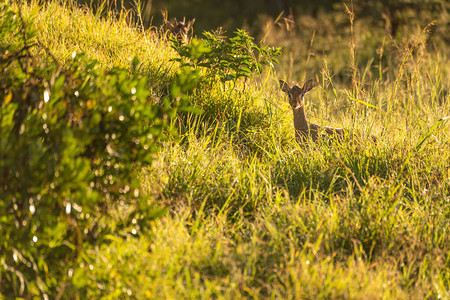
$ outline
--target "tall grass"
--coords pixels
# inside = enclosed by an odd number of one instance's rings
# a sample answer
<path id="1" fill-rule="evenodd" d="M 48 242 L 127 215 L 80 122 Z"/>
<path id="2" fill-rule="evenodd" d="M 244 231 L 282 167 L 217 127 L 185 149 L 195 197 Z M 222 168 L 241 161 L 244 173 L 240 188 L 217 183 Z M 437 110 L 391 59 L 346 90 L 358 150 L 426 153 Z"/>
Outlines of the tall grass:
<path id="1" fill-rule="evenodd" d="M 168 207 L 169 214 L 146 227 L 131 227 L 111 237 L 110 245 L 90 249 L 91 257 L 83 259 L 84 273 L 76 274 L 88 287 L 88 297 L 129 298 L 256 298 L 444 299 L 450 297 L 450 219 L 450 125 L 446 116 L 450 115 L 450 65 L 447 51 L 427 48 L 422 31 L 405 43 L 378 36 L 357 19 L 344 30 L 351 30 L 351 46 L 337 47 L 335 42 L 350 37 L 337 29 L 328 18 L 346 19 L 345 11 L 322 17 L 321 29 L 315 33 L 314 43 L 305 42 L 307 35 L 274 30 L 267 37 L 271 44 L 285 46 L 283 61 L 266 85 L 260 77 L 233 86 L 220 83 L 196 91 L 192 99 L 205 113 L 200 116 L 181 114 L 176 125 L 181 136 L 177 141 L 166 141 L 151 167 L 142 171 L 142 188 L 149 196 L 150 202 Z M 161 96 L 176 67 L 170 60 L 175 55 L 157 32 L 137 29 L 124 15 L 102 17 L 68 2 L 51 2 L 39 7 L 37 22 L 39 30 L 38 40 L 63 62 L 74 51 L 83 51 L 99 60 L 103 68 L 129 65 L 129 59 L 136 55 L 143 62 L 138 71 L 150 77 L 155 99 Z M 322 143 L 302 148 L 294 140 L 291 112 L 277 85 L 277 76 L 299 81 L 313 76 L 320 85 L 305 97 L 307 113 L 314 122 L 329 126 L 350 128 L 364 138 L 359 145 L 347 141 L 340 145 Z M 117 216 L 106 216 L 107 222 L 120 222 L 121 210 L 118 206 Z M 23 7 L 25 15 L 39 6 L 33 2 Z M 367 138 L 371 133 L 378 138 L 378 143 L 370 143 Z M 311 44 L 316 56 L 305 56 Z M 76 285 L 64 291 L 77 294 Z M 309 24 L 319 24 L 319 19 L 311 19 Z"/>

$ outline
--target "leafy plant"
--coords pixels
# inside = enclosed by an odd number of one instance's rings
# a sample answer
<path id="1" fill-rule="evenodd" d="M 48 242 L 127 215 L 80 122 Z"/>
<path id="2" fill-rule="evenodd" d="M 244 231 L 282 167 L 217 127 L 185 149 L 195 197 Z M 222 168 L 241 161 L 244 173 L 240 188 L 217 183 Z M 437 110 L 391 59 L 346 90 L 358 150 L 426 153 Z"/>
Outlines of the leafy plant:
<path id="1" fill-rule="evenodd" d="M 0 236 L 0 293 L 7 296 L 52 295 L 74 286 L 82 291 L 86 282 L 80 279 L 80 264 L 88 258 L 86 248 L 108 242 L 106 235 L 130 224 L 139 222 L 142 229 L 149 221 L 161 215 L 163 211 L 149 203 L 139 189 L 139 177 L 135 171 L 152 162 L 152 156 L 159 147 L 159 141 L 172 131 L 171 123 L 179 109 L 189 110 L 184 94 L 189 90 L 196 78 L 195 73 L 185 70 L 177 75 L 171 88 L 172 92 L 158 104 L 151 99 L 147 79 L 135 72 L 139 61 L 135 58 L 132 63 L 131 74 L 128 69 L 114 68 L 104 71 L 95 60 L 74 52 L 70 61 L 61 69 L 56 59 L 47 58 L 47 63 L 39 63 L 29 49 L 38 45 L 32 24 L 27 24 L 4 2 L 0 7 L 1 37 L 12 37 L 9 44 L 0 45 L 0 119 Z M 96 216 L 100 211 L 104 216 L 119 204 L 125 207 L 123 225 L 100 223 Z M 36 48 L 47 57 L 51 57 L 47 50 Z"/>
<path id="2" fill-rule="evenodd" d="M 233 38 L 225 38 L 218 32 L 204 32 L 204 39 L 192 39 L 190 43 L 186 45 L 182 44 L 175 38 L 169 38 L 172 44 L 172 48 L 176 50 L 180 57 L 173 60 L 180 62 L 182 66 L 188 66 L 205 70 L 206 74 L 206 78 L 213 79 L 217 77 L 224 82 L 231 80 L 235 81 L 241 78 L 247 78 L 251 77 L 253 73 L 261 74 L 263 70 L 263 66 L 273 67 L 273 63 L 278 63 L 276 56 L 282 55 L 279 48 L 271 48 L 267 46 L 259 46 L 254 43 L 254 38 L 248 35 L 246 31 L 238 29 Z"/>

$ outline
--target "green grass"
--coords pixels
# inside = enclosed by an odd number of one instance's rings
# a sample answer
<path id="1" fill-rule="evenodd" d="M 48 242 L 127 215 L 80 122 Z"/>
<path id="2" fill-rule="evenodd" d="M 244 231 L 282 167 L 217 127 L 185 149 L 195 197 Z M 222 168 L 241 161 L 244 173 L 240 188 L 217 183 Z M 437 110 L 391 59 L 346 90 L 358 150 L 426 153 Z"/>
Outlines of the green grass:
<path id="1" fill-rule="evenodd" d="M 273 74 L 232 85 L 216 83 L 207 89 L 198 88 L 191 99 L 205 112 L 200 117 L 182 113 L 175 124 L 181 136 L 178 140 L 164 142 L 151 167 L 142 171 L 142 190 L 149 195 L 149 201 L 168 208 L 168 214 L 147 226 L 132 226 L 112 235 L 110 244 L 90 248 L 80 262 L 84 271 L 73 275 L 74 280 L 87 285 L 89 299 L 104 296 L 108 298 L 217 298 L 398 299 L 450 298 L 450 123 L 442 119 L 450 114 L 450 59 L 446 51 L 417 44 L 413 54 L 391 47 L 387 58 L 378 63 L 389 72 L 381 76 L 376 64 L 367 66 L 365 58 L 352 62 L 348 55 L 352 49 L 342 47 L 312 58 L 310 64 L 295 55 L 308 35 L 286 37 L 282 31 L 270 33 L 270 43 L 277 45 L 288 44 L 281 63 Z M 150 77 L 154 99 L 159 99 L 177 67 L 171 60 L 175 54 L 156 30 L 143 32 L 135 27 L 125 13 L 118 17 L 101 17 L 67 3 L 54 2 L 40 7 L 36 20 L 39 42 L 46 47 L 64 64 L 74 50 L 98 59 L 103 68 L 114 66 L 128 67 L 133 56 L 138 56 L 142 65 L 138 71 Z M 307 147 L 299 147 L 294 140 L 291 111 L 277 84 L 278 77 L 300 80 L 314 76 L 320 84 L 305 99 L 310 120 L 323 125 L 350 128 L 364 138 L 362 143 L 345 142 L 341 145 L 320 144 Z M 389 42 L 374 36 L 362 23 L 355 23 L 356 46 L 362 54 L 377 60 L 376 49 Z M 124 209 L 117 203 L 117 214 L 100 217 L 103 222 L 120 222 Z M 330 31 L 317 33 L 322 46 L 334 31 L 331 22 L 324 25 Z M 61 283 L 61 293 L 77 294 L 77 285 Z M 22 8 L 25 16 L 38 5 L 33 3 Z M 353 62 L 357 66 L 356 78 L 348 71 Z M 405 47 L 420 38 L 419 33 L 404 43 Z M 366 138 L 371 133 L 379 139 L 375 145 Z M 349 35 L 336 33 L 335 39 L 348 39 Z M 351 99 L 356 99 L 372 104 L 375 109 Z M 295 57 L 295 66 L 289 64 L 288 57 Z M 349 88 L 352 79 L 358 84 Z"/>

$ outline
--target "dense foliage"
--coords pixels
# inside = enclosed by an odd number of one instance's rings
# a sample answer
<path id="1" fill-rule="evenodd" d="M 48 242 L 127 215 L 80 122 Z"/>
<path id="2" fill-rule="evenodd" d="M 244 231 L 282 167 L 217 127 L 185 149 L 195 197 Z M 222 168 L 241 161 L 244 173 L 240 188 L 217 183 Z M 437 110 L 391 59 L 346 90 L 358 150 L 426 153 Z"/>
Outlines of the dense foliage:
<path id="1" fill-rule="evenodd" d="M 276 57 L 281 54 L 280 48 L 271 48 L 267 46 L 259 46 L 253 42 L 254 39 L 243 30 L 237 30 L 234 37 L 228 38 L 222 36 L 220 32 L 205 32 L 202 40 L 195 39 L 186 45 L 182 44 L 175 38 L 171 38 L 172 47 L 176 50 L 180 57 L 173 59 L 179 62 L 183 67 L 200 68 L 205 69 L 205 77 L 210 80 L 214 80 L 217 78 L 223 81 L 231 80 L 235 81 L 242 77 L 249 78 L 254 74 L 261 74 L 263 70 L 263 66 L 268 66 L 273 68 L 273 64 L 278 62 Z"/>
<path id="2" fill-rule="evenodd" d="M 103 244 L 107 234 L 134 223 L 143 226 L 162 211 L 149 204 L 140 188 L 137 170 L 150 163 L 161 139 L 171 131 L 171 123 L 178 109 L 187 109 L 187 103 L 182 94 L 190 88 L 183 80 L 175 80 L 171 90 L 175 91 L 156 103 L 150 97 L 149 83 L 145 77 L 135 74 L 140 62 L 135 57 L 129 69 L 113 68 L 109 70 L 102 69 L 97 62 L 82 54 L 72 53 L 72 57 L 63 67 L 49 50 L 39 44 L 33 24 L 25 22 L 19 9 L 15 11 L 4 2 L 0 7 L 0 87 L 1 93 L 0 128 L 0 209 L 1 263 L 0 280 L 1 292 L 7 295 L 42 294 L 53 294 L 55 290 L 65 280 L 72 281 L 77 288 L 83 288 L 83 281 L 76 276 L 88 243 Z M 107 223 L 99 227 L 97 214 L 108 214 L 118 203 L 126 209 L 126 217 L 120 225 Z M 190 82 L 195 82 L 195 75 L 186 72 L 177 76 L 190 78 Z M 143 213 L 146 217 L 144 224 L 139 224 Z M 39 50 L 39 57 L 31 51 Z"/>

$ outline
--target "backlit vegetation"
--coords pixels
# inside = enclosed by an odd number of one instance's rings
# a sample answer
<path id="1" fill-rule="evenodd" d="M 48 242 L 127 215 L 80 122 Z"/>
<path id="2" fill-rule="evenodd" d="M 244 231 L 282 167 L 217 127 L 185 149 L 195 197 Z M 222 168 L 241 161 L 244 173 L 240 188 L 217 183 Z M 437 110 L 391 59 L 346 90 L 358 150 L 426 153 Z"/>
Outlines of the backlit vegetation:
<path id="1" fill-rule="evenodd" d="M 281 20 L 261 18 L 257 32 L 264 44 L 256 43 L 245 31 L 238 31 L 225 38 L 217 31 L 209 31 L 183 46 L 157 28 L 144 30 L 137 14 L 80 7 L 69 1 L 31 4 L 0 3 L 0 292 L 3 297 L 80 298 L 142 299 L 191 298 L 246 298 L 445 299 L 450 297 L 450 120 L 450 64 L 448 42 L 437 31 L 449 21 L 444 1 L 438 23 L 424 16 L 422 24 L 404 23 L 393 31 L 378 24 L 346 2 L 330 10 L 299 18 L 289 32 Z M 312 77 L 318 85 L 304 98 L 311 122 L 328 126 L 345 127 L 363 137 L 361 142 L 336 144 L 321 142 L 306 147 L 296 144 L 288 98 L 279 90 L 278 79 L 301 83 Z M 369 135 L 377 136 L 377 143 L 368 142 Z"/>

